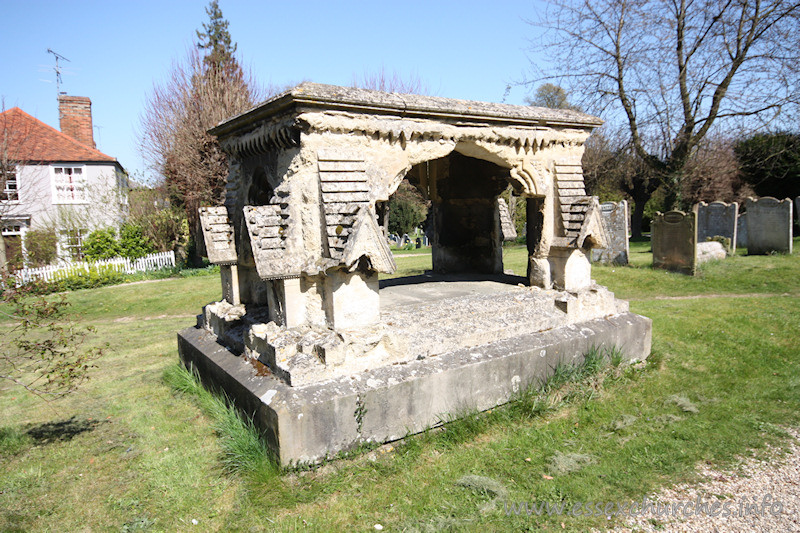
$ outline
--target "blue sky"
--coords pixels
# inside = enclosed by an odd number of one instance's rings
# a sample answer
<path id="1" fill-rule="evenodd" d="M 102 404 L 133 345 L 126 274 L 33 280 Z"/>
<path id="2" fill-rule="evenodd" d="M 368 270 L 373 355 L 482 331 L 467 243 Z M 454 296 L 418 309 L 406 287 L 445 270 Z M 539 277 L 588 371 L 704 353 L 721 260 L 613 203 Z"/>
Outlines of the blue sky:
<path id="1" fill-rule="evenodd" d="M 282 86 L 307 81 L 351 86 L 354 78 L 383 69 L 420 78 L 433 94 L 446 97 L 502 102 L 507 84 L 520 80 L 529 69 L 529 42 L 537 30 L 525 22 L 536 17 L 543 4 L 535 0 L 392 1 L 254 1 L 220 0 L 220 5 L 238 49 L 239 59 L 261 83 Z M 45 51 L 50 48 L 71 60 L 63 64 L 62 92 L 92 99 L 96 143 L 101 151 L 118 159 L 135 178 L 145 171 L 138 149 L 137 128 L 152 85 L 166 78 L 173 62 L 184 59 L 202 23 L 207 21 L 206 0 L 76 1 L 3 0 L 3 30 L 0 34 L 0 64 L 4 73 L 0 89 L 5 109 L 16 106 L 58 129 L 54 58 Z M 507 103 L 522 104 L 527 90 L 515 85 L 505 99 Z"/>

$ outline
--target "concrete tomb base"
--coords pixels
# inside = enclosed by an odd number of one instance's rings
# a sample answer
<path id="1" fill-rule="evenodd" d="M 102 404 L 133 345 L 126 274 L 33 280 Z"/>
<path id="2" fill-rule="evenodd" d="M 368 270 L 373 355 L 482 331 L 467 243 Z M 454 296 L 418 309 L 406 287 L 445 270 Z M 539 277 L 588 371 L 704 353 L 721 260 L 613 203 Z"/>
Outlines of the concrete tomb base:
<path id="1" fill-rule="evenodd" d="M 180 356 L 185 365 L 196 368 L 205 384 L 223 391 L 252 418 L 282 465 L 317 462 L 365 442 L 386 442 L 419 432 L 462 414 L 503 404 L 527 387 L 547 379 L 559 363 L 578 364 L 592 347 L 618 348 L 626 361 L 644 359 L 650 354 L 651 320 L 628 312 L 627 303 L 616 299 L 607 289 L 596 285 L 576 293 L 521 286 L 513 276 L 460 277 L 427 275 L 381 282 L 381 323 L 372 328 L 348 332 L 278 326 L 257 310 L 220 302 L 207 306 L 198 326 L 178 332 Z M 337 358 L 336 345 L 345 345 L 349 356 Z M 359 346 L 362 355 L 353 356 Z"/>

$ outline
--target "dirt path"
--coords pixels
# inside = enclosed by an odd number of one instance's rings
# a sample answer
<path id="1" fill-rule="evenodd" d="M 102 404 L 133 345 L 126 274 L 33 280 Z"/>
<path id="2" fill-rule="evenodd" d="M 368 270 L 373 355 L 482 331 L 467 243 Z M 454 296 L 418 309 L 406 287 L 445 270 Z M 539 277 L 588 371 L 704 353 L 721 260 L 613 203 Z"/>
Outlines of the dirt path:
<path id="1" fill-rule="evenodd" d="M 774 458 L 765 462 L 747 458 L 736 469 L 725 471 L 714 470 L 707 467 L 700 467 L 700 473 L 706 481 L 693 485 L 685 484 L 666 489 L 647 497 L 652 504 L 650 512 L 625 521 L 624 525 L 611 530 L 623 533 L 643 531 L 647 532 L 666 531 L 697 532 L 745 531 L 749 532 L 800 531 L 800 432 L 796 429 L 787 429 L 791 439 L 785 456 L 780 456 L 778 450 L 770 449 Z M 661 502 L 660 513 L 656 502 Z"/>
<path id="2" fill-rule="evenodd" d="M 198 315 L 194 314 L 173 315 L 169 315 L 163 314 L 165 315 L 139 317 L 137 316 L 129 316 L 119 317 L 113 320 L 113 322 L 118 323 L 128 323 L 136 321 L 146 321 L 168 319 L 173 319 L 194 318 Z"/>
<path id="3" fill-rule="evenodd" d="M 785 297 L 796 297 L 800 296 L 788 293 L 783 293 L 779 294 L 775 293 L 750 293 L 746 294 L 704 294 L 696 295 L 674 296 L 657 296 L 649 298 L 627 298 L 628 301 L 668 300 L 686 300 L 705 299 L 728 298 L 753 298 L 774 297 L 778 296 Z"/>

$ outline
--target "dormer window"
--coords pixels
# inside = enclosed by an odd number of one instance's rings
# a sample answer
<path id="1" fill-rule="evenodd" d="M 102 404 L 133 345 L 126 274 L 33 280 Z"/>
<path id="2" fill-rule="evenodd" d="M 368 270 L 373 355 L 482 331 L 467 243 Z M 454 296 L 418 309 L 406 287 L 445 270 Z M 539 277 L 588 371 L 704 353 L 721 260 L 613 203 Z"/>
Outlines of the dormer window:
<path id="1" fill-rule="evenodd" d="M 57 204 L 70 203 L 87 203 L 86 181 L 83 167 L 58 166 L 53 168 L 54 175 L 53 184 L 53 203 Z"/>

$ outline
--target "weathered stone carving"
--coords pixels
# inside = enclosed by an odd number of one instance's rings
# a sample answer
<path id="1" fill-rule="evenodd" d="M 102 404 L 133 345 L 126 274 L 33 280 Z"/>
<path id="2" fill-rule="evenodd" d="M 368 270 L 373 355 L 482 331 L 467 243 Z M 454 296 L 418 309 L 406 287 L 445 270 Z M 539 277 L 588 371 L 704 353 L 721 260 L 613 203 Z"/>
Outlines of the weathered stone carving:
<path id="1" fill-rule="evenodd" d="M 772 252 L 779 252 L 792 253 L 792 225 L 793 221 L 792 208 L 792 201 L 788 199 L 780 200 L 770 197 L 764 197 L 759 199 L 748 198 L 745 205 L 747 216 L 747 247 L 749 255 L 766 254 Z"/>
<path id="2" fill-rule="evenodd" d="M 503 198 L 497 197 L 497 205 L 500 221 L 500 225 L 502 240 L 507 241 L 512 241 L 517 238 L 517 234 L 508 206 Z"/>
<path id="3" fill-rule="evenodd" d="M 534 375 L 576 347 L 600 342 L 627 348 L 629 357 L 644 358 L 649 351 L 649 320 L 628 313 L 627 305 L 593 282 L 587 254 L 608 244 L 597 199 L 586 194 L 580 162 L 586 138 L 602 121 L 580 112 L 386 93 L 306 83 L 212 129 L 230 158 L 226 195 L 228 253 L 236 264 L 222 272 L 225 301 L 207 305 L 199 324 L 215 340 L 259 369 L 258 377 L 206 346 L 196 335 L 182 332 L 180 343 L 183 360 L 213 361 L 204 367 L 224 384 L 238 382 L 237 393 L 248 391 L 242 405 L 257 405 L 257 419 L 282 461 L 312 461 L 362 441 L 402 437 L 398 432 L 424 428 L 431 412 L 444 413 L 463 408 L 488 408 L 507 400 L 522 380 Z M 432 247 L 432 271 L 414 280 L 405 279 L 388 297 L 403 304 L 398 308 L 382 309 L 390 280 L 379 280 L 379 274 L 397 270 L 387 242 L 387 202 L 405 178 L 431 206 L 425 228 Z M 503 274 L 503 240 L 516 237 L 507 206 L 499 197 L 510 185 L 526 209 L 529 268 L 526 278 Z M 494 388 L 490 394 L 474 399 L 470 383 L 481 383 L 484 361 L 492 362 Z M 388 410 L 403 412 L 402 418 L 386 424 Z M 550 357 L 532 346 L 552 346 Z M 352 419 L 357 411 L 371 413 L 363 420 Z M 377 404 L 364 407 L 362 397 Z M 518 344 L 524 351 L 509 356 Z M 424 303 L 433 294 L 437 303 Z"/>
<path id="4" fill-rule="evenodd" d="M 228 218 L 227 208 L 223 207 L 201 207 L 199 211 L 200 221 L 209 262 L 216 265 L 231 265 L 237 263 L 237 256 L 233 236 L 233 229 Z"/>

